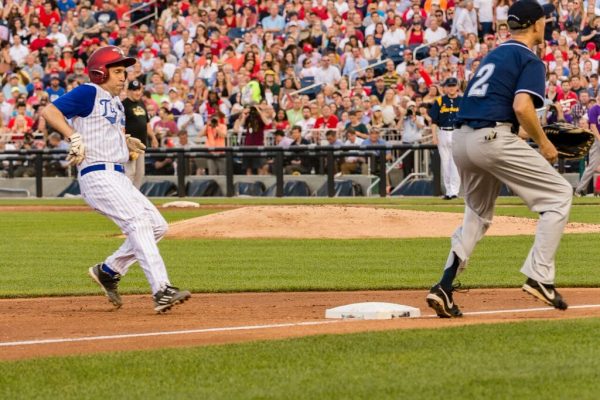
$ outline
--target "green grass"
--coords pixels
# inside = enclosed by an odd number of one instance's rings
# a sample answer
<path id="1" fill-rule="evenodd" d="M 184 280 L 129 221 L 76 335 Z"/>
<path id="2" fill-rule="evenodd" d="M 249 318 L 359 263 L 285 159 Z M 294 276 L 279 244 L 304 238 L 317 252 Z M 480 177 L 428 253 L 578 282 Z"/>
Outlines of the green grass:
<path id="1" fill-rule="evenodd" d="M 251 291 L 338 290 L 425 288 L 438 278 L 449 248 L 449 238 L 425 239 L 380 239 L 350 240 L 262 239 L 248 240 L 224 239 L 164 240 L 159 244 L 173 283 L 197 292 Z M 0 297 L 84 294 L 97 294 L 99 289 L 86 277 L 87 267 L 101 260 L 120 246 L 119 230 L 110 220 L 93 212 L 0 212 L 0 254 L 2 258 L 2 281 Z M 518 271 L 534 238 L 530 236 L 486 237 L 477 248 L 469 264 L 469 269 L 461 278 L 464 285 L 482 287 L 519 286 L 523 278 Z M 593 260 L 600 259 L 599 234 L 564 235 L 558 255 L 557 283 L 562 286 L 600 286 L 600 271 Z M 134 266 L 120 287 L 124 293 L 147 293 L 148 285 L 140 269 Z M 167 210 L 162 213 L 171 222 L 219 211 L 215 209 Z M 596 206 L 580 205 L 573 208 L 572 217 L 583 222 L 600 219 Z M 498 214 L 521 215 L 528 213 L 525 207 L 516 205 L 498 206 Z M 418 209 L 441 210 L 453 207 L 447 205 L 427 205 Z"/>
<path id="2" fill-rule="evenodd" d="M 130 399 L 366 399 L 431 399 L 435 398 L 494 399 L 598 399 L 597 385 L 600 380 L 600 349 L 597 333 L 600 329 L 600 319 L 577 320 L 473 326 L 433 330 L 389 331 L 338 336 L 334 335 L 310 337 L 300 339 L 219 346 L 42 359 L 0 363 L 0 398 L 9 399 L 106 399 L 107 395 Z"/>

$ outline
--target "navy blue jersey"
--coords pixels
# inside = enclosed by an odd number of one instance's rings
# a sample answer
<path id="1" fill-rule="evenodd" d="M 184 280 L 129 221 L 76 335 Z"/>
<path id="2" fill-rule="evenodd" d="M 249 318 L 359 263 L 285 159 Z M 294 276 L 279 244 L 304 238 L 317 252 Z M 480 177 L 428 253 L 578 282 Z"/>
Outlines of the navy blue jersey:
<path id="1" fill-rule="evenodd" d="M 511 40 L 500 45 L 484 58 L 468 85 L 459 108 L 457 119 L 476 129 L 489 126 L 491 122 L 511 122 L 515 128 L 519 125 L 513 109 L 513 104 L 516 94 L 524 92 L 531 95 L 535 108 L 544 106 L 545 90 L 545 67 L 542 61 L 526 46 L 520 42 Z"/>
<path id="2" fill-rule="evenodd" d="M 433 123 L 442 128 L 453 129 L 456 121 L 456 116 L 459 110 L 458 106 L 461 101 L 461 96 L 457 96 L 456 98 L 451 98 L 447 95 L 444 95 L 435 99 L 428 113 L 431 118 Z"/>

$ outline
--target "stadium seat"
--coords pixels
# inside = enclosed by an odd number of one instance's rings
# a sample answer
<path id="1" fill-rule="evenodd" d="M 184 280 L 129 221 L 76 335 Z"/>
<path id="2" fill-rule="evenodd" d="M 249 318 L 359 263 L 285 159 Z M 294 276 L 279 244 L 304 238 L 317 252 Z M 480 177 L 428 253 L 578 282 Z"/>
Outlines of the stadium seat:
<path id="1" fill-rule="evenodd" d="M 244 30 L 240 28 L 230 28 L 227 33 L 228 38 L 232 40 L 238 39 L 242 38 L 244 34 Z"/>
<path id="2" fill-rule="evenodd" d="M 0 197 L 4 197 L 2 198 L 9 197 L 27 197 L 31 196 L 29 191 L 25 189 L 13 188 L 0 188 Z"/>
<path id="3" fill-rule="evenodd" d="M 321 86 L 316 86 L 303 92 L 302 93 L 307 95 L 312 99 L 317 96 L 315 95 L 320 92 L 321 88 Z M 306 78 L 301 78 L 300 82 L 301 84 L 301 88 L 305 88 L 314 84 L 315 82 L 315 78 L 313 77 L 304 77 Z"/>
<path id="4" fill-rule="evenodd" d="M 302 197 L 307 197 L 311 196 L 311 192 L 309 187 L 307 183 L 303 181 L 292 180 L 285 182 L 284 186 L 284 190 L 283 196 Z M 276 196 L 276 184 L 274 184 L 262 195 L 265 196 L 272 197 Z"/>
<path id="5" fill-rule="evenodd" d="M 425 47 L 423 47 L 416 51 L 416 60 L 422 60 L 428 57 L 429 57 L 429 46 Z"/>
<path id="6" fill-rule="evenodd" d="M 173 195 L 177 192 L 177 188 L 176 184 L 167 180 L 162 181 L 148 181 L 141 185 L 140 191 L 146 196 L 149 197 L 168 197 Z"/>
<path id="7" fill-rule="evenodd" d="M 362 187 L 358 183 L 353 181 L 349 179 L 341 180 L 336 179 L 334 182 L 335 197 L 348 197 L 363 196 Z M 328 197 L 327 181 L 316 191 L 316 196 L 321 197 Z"/>
<path id="8" fill-rule="evenodd" d="M 404 59 L 403 54 L 404 47 L 400 45 L 392 45 L 382 49 L 383 50 L 384 56 L 381 57 L 383 58 L 387 58 L 391 59 L 394 63 L 396 65 L 402 63 Z"/>
<path id="9" fill-rule="evenodd" d="M 400 187 L 397 188 L 392 191 L 391 196 L 433 196 L 433 180 L 417 179 L 419 180 L 410 180 Z"/>
<path id="10" fill-rule="evenodd" d="M 58 196 L 58 197 L 62 197 L 77 196 L 81 194 L 79 184 L 77 180 L 73 180 Z"/>
<path id="11" fill-rule="evenodd" d="M 234 191 L 236 196 L 263 196 L 265 189 L 265 185 L 259 181 L 253 182 L 236 182 L 234 185 Z"/>
<path id="12" fill-rule="evenodd" d="M 207 179 L 205 180 L 193 180 L 188 182 L 187 186 L 186 195 L 190 197 L 217 197 L 224 196 L 221 189 L 215 180 L 211 179 Z"/>

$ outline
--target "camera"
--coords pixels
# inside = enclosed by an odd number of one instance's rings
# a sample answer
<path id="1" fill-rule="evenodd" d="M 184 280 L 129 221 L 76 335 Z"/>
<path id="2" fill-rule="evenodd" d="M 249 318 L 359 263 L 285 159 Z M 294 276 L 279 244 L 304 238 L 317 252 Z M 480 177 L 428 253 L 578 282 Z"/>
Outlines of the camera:
<path id="1" fill-rule="evenodd" d="M 212 127 L 216 127 L 218 123 L 218 122 L 217 118 L 213 118 L 210 120 L 210 124 Z"/>
<path id="2" fill-rule="evenodd" d="M 413 107 L 409 107 L 407 110 L 406 114 L 407 116 L 411 116 L 414 114 L 414 110 Z"/>

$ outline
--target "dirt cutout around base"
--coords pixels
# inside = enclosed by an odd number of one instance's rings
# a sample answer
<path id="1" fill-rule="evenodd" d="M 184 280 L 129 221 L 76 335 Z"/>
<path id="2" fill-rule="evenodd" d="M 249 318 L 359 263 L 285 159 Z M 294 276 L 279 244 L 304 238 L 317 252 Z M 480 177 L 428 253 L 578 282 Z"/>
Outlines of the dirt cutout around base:
<path id="1" fill-rule="evenodd" d="M 174 238 L 326 238 L 330 239 L 375 238 L 449 237 L 462 222 L 463 213 L 416 211 L 374 207 L 350 206 L 313 205 L 311 206 L 248 206 L 182 221 L 171 224 L 167 237 Z M 486 235 L 497 236 L 530 235 L 535 234 L 537 219 L 497 216 Z M 580 223 L 568 223 L 564 233 L 600 233 L 600 225 Z"/>

